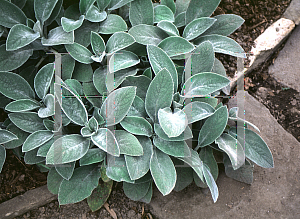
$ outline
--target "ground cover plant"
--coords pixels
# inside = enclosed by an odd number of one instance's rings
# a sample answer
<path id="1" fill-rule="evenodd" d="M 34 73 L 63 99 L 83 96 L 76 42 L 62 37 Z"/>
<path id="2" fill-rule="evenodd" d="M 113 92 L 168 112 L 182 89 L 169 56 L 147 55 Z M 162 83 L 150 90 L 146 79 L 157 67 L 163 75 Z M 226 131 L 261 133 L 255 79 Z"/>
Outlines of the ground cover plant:
<path id="1" fill-rule="evenodd" d="M 229 94 L 228 86 L 230 82 L 222 64 L 215 56 L 215 52 L 245 58 L 244 50 L 233 40 L 227 37 L 243 23 L 243 18 L 232 14 L 210 17 L 221 0 L 208 1 L 163 1 L 154 4 L 149 0 L 82 0 L 72 5 L 61 0 L 33 1 L 0 1 L 1 7 L 0 80 L 1 105 L 8 113 L 8 118 L 0 127 L 0 163 L 2 169 L 7 149 L 11 149 L 28 164 L 37 164 L 42 171 L 48 171 L 48 190 L 58 195 L 59 204 L 76 203 L 86 198 L 92 210 L 98 210 L 110 194 L 113 181 L 122 182 L 125 194 L 131 199 L 148 203 L 151 199 L 153 184 L 165 196 L 173 190 L 180 191 L 194 181 L 200 187 L 209 187 L 214 201 L 219 197 L 216 181 L 218 174 L 218 168 L 214 154 L 222 154 L 227 176 L 251 184 L 254 164 L 267 168 L 273 167 L 273 159 L 269 148 L 256 132 L 252 131 L 248 126 L 256 127 L 247 121 L 240 126 L 242 119 L 238 118 L 237 108 L 227 109 L 214 95 Z M 55 56 L 61 55 L 61 78 L 55 70 Z M 54 126 L 59 123 L 59 116 L 63 127 Z M 229 120 L 237 123 L 231 126 Z"/>

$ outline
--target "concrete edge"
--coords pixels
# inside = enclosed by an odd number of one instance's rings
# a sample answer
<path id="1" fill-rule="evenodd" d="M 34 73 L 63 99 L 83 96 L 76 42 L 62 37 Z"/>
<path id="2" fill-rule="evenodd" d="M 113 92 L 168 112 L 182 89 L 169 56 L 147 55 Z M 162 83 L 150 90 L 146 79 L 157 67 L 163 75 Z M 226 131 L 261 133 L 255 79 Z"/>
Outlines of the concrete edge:
<path id="1" fill-rule="evenodd" d="M 57 199 L 57 195 L 54 195 L 48 191 L 47 185 L 45 185 L 28 191 L 23 194 L 16 197 L 0 204 L 0 218 L 3 219 L 11 219 L 17 216 L 19 216 L 33 209 L 46 204 L 52 201 Z"/>
<path id="2" fill-rule="evenodd" d="M 255 45 L 251 50 L 251 54 L 254 54 L 250 58 L 250 64 L 249 68 L 244 68 L 244 72 L 236 72 L 234 78 L 230 78 L 231 81 L 230 86 L 230 91 L 233 91 L 237 84 L 236 82 L 267 61 L 270 57 L 278 48 L 290 35 L 295 28 L 296 25 L 293 20 L 287 19 L 285 15 L 289 13 L 289 10 L 292 10 L 289 5 L 282 17 L 275 22 L 269 27 L 259 36 L 254 41 Z M 290 6 L 294 1 L 298 0 L 292 0 Z M 298 21 L 300 18 L 300 13 L 298 16 Z"/>

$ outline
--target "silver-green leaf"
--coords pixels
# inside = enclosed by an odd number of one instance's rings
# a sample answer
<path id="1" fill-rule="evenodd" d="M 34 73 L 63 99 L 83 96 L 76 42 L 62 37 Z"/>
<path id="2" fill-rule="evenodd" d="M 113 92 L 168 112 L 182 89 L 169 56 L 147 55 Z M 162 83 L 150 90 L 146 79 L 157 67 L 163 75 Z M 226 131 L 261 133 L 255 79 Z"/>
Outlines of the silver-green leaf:
<path id="1" fill-rule="evenodd" d="M 93 59 L 92 61 L 91 57 L 93 54 L 85 47 L 77 43 L 72 43 L 74 44 L 69 44 L 65 45 L 65 47 L 69 54 L 76 60 L 81 63 L 85 64 L 89 64 L 93 62 Z"/>
<path id="2" fill-rule="evenodd" d="M 135 26 L 140 24 L 144 24 L 153 25 L 154 21 L 154 14 L 153 5 L 151 0 L 136 0 L 132 2 L 131 1 L 129 12 L 129 19 L 132 26 Z"/>
<path id="3" fill-rule="evenodd" d="M 54 135 L 51 131 L 45 130 L 41 130 L 33 133 L 28 136 L 22 147 L 22 152 L 27 152 L 39 147 L 51 139 Z"/>

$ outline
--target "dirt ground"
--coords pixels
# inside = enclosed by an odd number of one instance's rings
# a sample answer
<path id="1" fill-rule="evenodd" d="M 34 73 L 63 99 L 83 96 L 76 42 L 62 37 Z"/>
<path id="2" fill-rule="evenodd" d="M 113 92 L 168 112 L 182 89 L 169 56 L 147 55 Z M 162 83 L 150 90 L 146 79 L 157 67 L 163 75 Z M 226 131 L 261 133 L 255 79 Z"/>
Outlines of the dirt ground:
<path id="1" fill-rule="evenodd" d="M 218 218 L 214 212 L 232 212 L 226 215 L 236 216 L 235 212 L 239 212 L 240 218 L 247 218 L 247 213 L 257 219 L 261 214 L 268 218 L 283 218 L 280 213 L 282 207 L 290 208 L 296 213 L 297 206 L 293 207 L 291 203 L 300 203 L 296 196 L 300 194 L 299 186 L 295 186 L 294 192 L 287 191 L 285 185 L 280 185 L 281 181 L 285 183 L 289 181 L 296 182 L 300 180 L 296 162 L 292 161 L 287 170 L 282 168 L 268 170 L 255 166 L 254 175 L 261 182 L 252 186 L 235 181 L 225 176 L 223 165 L 219 164 L 220 175 L 217 181 L 220 193 L 218 209 L 213 208 L 209 190 L 197 188 L 194 184 L 179 193 L 175 192 L 163 198 L 155 188 L 153 200 L 155 204 L 151 206 L 146 204 L 129 200 L 122 191 L 122 184 L 116 182 L 111 195 L 108 200 L 109 208 L 115 212 L 118 218 L 128 219 L 141 218 L 157 218 L 157 215 L 166 215 L 162 218 L 173 218 L 176 211 L 163 214 L 157 210 L 159 206 L 165 206 L 168 210 L 172 204 L 179 203 L 187 197 L 194 196 L 193 201 L 188 209 L 183 208 L 188 205 L 182 203 L 182 208 L 177 211 L 185 211 L 187 215 L 196 208 L 206 207 L 206 211 L 211 210 L 211 218 Z M 276 57 L 275 53 L 270 60 L 247 76 L 245 80 L 245 89 L 269 109 L 272 115 L 282 127 L 300 141 L 300 95 L 295 90 L 286 88 L 268 75 L 267 71 L 268 67 Z M 222 0 L 220 6 L 214 14 L 231 13 L 241 15 L 245 20 L 245 24 L 229 37 L 239 42 L 246 52 L 250 51 L 253 42 L 262 32 L 282 15 L 290 1 L 276 0 L 269 1 L 257 0 L 242 0 L 238 1 L 228 0 Z M 0 203 L 46 183 L 46 173 L 40 173 L 37 168 L 26 164 L 10 152 L 0 176 Z M 94 218 L 101 218 L 105 219 L 112 218 L 105 207 L 96 212 L 91 212 L 85 200 L 73 205 L 59 206 L 57 201 L 31 211 L 17 218 Z M 265 192 L 266 196 L 274 197 L 273 203 L 269 203 L 270 209 L 261 209 L 255 213 L 252 209 L 259 209 L 259 204 L 252 201 L 260 192 Z M 236 69 L 236 58 L 222 55 L 217 55 L 227 70 L 228 75 L 233 75 Z M 287 161 L 299 159 L 297 154 L 293 154 L 289 157 L 283 154 L 277 154 L 280 148 L 272 148 L 272 153 L 279 158 L 277 165 L 281 166 Z M 295 178 L 287 179 L 285 174 L 288 170 L 295 172 Z M 241 208 L 241 202 L 247 202 L 249 209 Z M 281 193 L 289 196 L 279 200 L 277 195 Z M 0 113 L 2 120 L 5 116 L 0 108 Z M 263 187 L 271 190 L 264 191 Z M 203 196 L 206 201 L 201 204 L 203 200 Z M 248 63 L 246 60 L 246 68 Z"/>

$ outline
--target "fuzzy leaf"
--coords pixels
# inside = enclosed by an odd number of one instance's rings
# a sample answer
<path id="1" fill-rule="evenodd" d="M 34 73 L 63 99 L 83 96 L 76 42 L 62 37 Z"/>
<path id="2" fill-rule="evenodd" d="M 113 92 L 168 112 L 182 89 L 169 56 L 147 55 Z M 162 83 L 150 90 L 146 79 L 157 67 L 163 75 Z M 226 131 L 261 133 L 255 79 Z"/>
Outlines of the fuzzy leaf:
<path id="1" fill-rule="evenodd" d="M 107 14 L 106 11 L 101 11 L 103 12 L 99 11 L 99 10 L 96 6 L 92 5 L 88 11 L 87 11 L 85 19 L 90 21 L 93 22 L 99 22 L 103 21 L 107 18 Z"/>
<path id="2" fill-rule="evenodd" d="M 216 22 L 207 30 L 205 32 L 203 35 L 207 35 L 216 34 L 220 35 L 227 36 L 234 32 L 237 29 L 243 24 L 245 20 L 239 16 L 234 14 L 222 14 L 214 17 L 215 20 L 216 18 Z"/>
<path id="3" fill-rule="evenodd" d="M 114 10 L 120 8 L 125 5 L 133 1 L 134 0 L 111 0 L 109 6 L 108 10 Z"/>
<path id="4" fill-rule="evenodd" d="M 203 18 L 199 18 L 194 20 L 187 25 L 184 29 L 183 34 L 182 36 L 188 40 L 192 40 L 199 36 L 203 33 L 216 22 L 216 19 L 212 18 L 204 17 Z"/>
<path id="5" fill-rule="evenodd" d="M 144 24 L 142 24 L 134 26 L 127 32 L 135 38 L 136 42 L 141 44 L 144 45 L 152 44 L 153 45 L 158 45 L 164 38 L 168 37 L 168 33 L 167 35 L 164 31 L 157 27 Z"/>
<path id="6" fill-rule="evenodd" d="M 178 36 L 171 36 L 161 41 L 157 46 L 164 50 L 169 57 L 171 57 L 179 55 L 188 53 L 194 50 L 195 47 L 189 42 L 183 38 Z"/>
<path id="7" fill-rule="evenodd" d="M 144 197 L 147 193 L 149 188 L 150 188 L 150 184 L 152 184 L 152 181 L 147 181 L 149 182 L 139 183 L 138 184 L 136 183 L 132 184 L 132 183 L 123 182 L 123 188 L 125 195 L 131 199 L 131 200 L 136 201 L 137 201 Z"/>
<path id="8" fill-rule="evenodd" d="M 85 14 L 92 6 L 96 0 L 80 0 L 79 5 L 79 9 L 81 14 Z"/>
<path id="9" fill-rule="evenodd" d="M 31 49 L 21 49 L 14 51 L 6 51 L 6 47 L 4 44 L 0 46 L 0 71 L 9 71 L 14 70 L 18 68 L 24 64 L 29 58 L 33 54 L 33 50 Z"/>
<path id="10" fill-rule="evenodd" d="M 42 41 L 43 46 L 50 46 L 66 44 L 73 44 L 74 42 L 74 32 L 66 32 L 62 29 L 64 28 L 60 26 L 49 31 L 48 38 L 42 38 L 41 43 Z"/>
<path id="11" fill-rule="evenodd" d="M 29 133 L 25 132 L 24 131 L 20 129 L 12 123 L 11 123 L 7 126 L 6 130 L 9 131 L 18 137 L 18 139 L 14 140 L 8 142 L 3 145 L 6 149 L 11 149 L 16 148 L 22 145 L 26 139 L 29 135 Z"/>
<path id="12" fill-rule="evenodd" d="M 134 100 L 136 93 L 136 87 L 131 86 L 129 87 L 123 87 L 116 90 L 109 94 L 109 95 L 105 100 L 102 105 L 100 112 L 101 112 L 101 116 L 106 120 L 107 126 L 115 125 L 116 124 L 123 120 L 124 116 L 125 117 L 129 110 Z"/>
<path id="13" fill-rule="evenodd" d="M 192 131 L 188 125 L 185 130 L 179 136 L 175 137 L 171 137 L 171 138 L 167 136 L 167 135 L 163 130 L 159 124 L 155 123 L 154 126 L 154 130 L 157 135 L 161 138 L 167 141 L 181 141 L 189 139 L 193 137 L 192 132 Z"/>
<path id="14" fill-rule="evenodd" d="M 140 24 L 144 24 L 153 25 L 154 21 L 154 14 L 153 5 L 151 0 L 136 0 L 132 2 L 131 1 L 129 12 L 129 19 L 132 26 L 135 26 Z"/>
<path id="15" fill-rule="evenodd" d="M 141 135 L 150 137 L 152 135 L 153 131 L 151 124 L 145 119 L 141 117 L 131 116 L 126 116 L 120 123 L 123 128 L 127 131 L 133 134 L 137 135 Z"/>
<path id="16" fill-rule="evenodd" d="M 53 133 L 47 130 L 41 130 L 33 133 L 28 136 L 22 147 L 22 152 L 27 152 L 39 147 L 50 140 L 54 135 Z"/>
<path id="17" fill-rule="evenodd" d="M 177 91 L 178 83 L 178 76 L 177 71 L 173 62 L 169 57 L 163 50 L 158 47 L 152 45 L 148 45 L 147 48 L 148 57 L 152 68 L 155 74 L 157 74 L 165 67 L 170 74 L 171 75 L 174 86 L 173 87 L 173 91 L 175 92 Z"/>
<path id="18" fill-rule="evenodd" d="M 60 185 L 63 180 L 63 179 L 60 174 L 56 171 L 55 167 L 53 167 L 53 169 L 52 167 L 48 173 L 47 178 L 47 187 L 49 191 L 53 194 L 58 194 Z"/>
<path id="19" fill-rule="evenodd" d="M 33 112 L 23 112 L 21 113 L 11 113 L 8 115 L 10 120 L 14 123 L 17 127 L 26 132 L 32 133 L 36 131 L 43 130 L 45 130 L 42 119 L 38 117 L 38 114 Z"/>
<path id="20" fill-rule="evenodd" d="M 147 77 L 143 75 L 139 75 L 137 76 L 128 76 L 124 81 L 122 84 L 122 86 L 136 86 L 137 88 L 136 92 L 136 96 L 140 97 L 143 100 L 145 100 L 146 96 L 146 93 L 149 86 L 151 82 L 151 80 Z"/>
<path id="21" fill-rule="evenodd" d="M 167 154 L 176 157 L 190 157 L 191 155 L 190 149 L 189 148 L 185 141 L 167 141 L 162 139 L 158 137 L 154 137 L 153 142 L 153 143 L 158 149 Z"/>
<path id="22" fill-rule="evenodd" d="M 125 159 L 127 168 L 131 179 L 134 180 L 138 179 L 145 175 L 149 170 L 150 166 L 150 161 L 153 150 L 152 142 L 151 142 L 150 138 L 143 136 L 136 136 L 136 137 L 140 143 L 143 148 L 144 155 L 140 156 L 133 156 L 125 155 Z"/>
<path id="23" fill-rule="evenodd" d="M 155 77 L 150 84 L 148 89 L 147 92 L 145 102 L 145 107 L 146 111 L 149 116 L 154 122 L 158 122 L 158 113 L 159 109 L 160 109 L 171 106 L 173 94 L 174 86 L 171 75 L 170 74 L 166 69 L 162 69 Z"/>
<path id="24" fill-rule="evenodd" d="M 79 20 L 75 20 L 64 17 L 61 18 L 61 24 L 63 28 L 64 31 L 66 32 L 70 32 L 79 28 L 82 24 L 84 20 L 85 16 L 83 15 L 82 14 L 79 18 Z"/>
<path id="25" fill-rule="evenodd" d="M 109 63 L 109 72 L 111 73 L 137 65 L 140 61 L 139 57 L 135 54 L 131 52 L 123 50 L 122 50 L 117 53 L 114 53 L 112 57 L 110 58 Z"/>
<path id="26" fill-rule="evenodd" d="M 232 39 L 225 36 L 217 35 L 218 34 L 213 34 L 211 35 L 207 35 L 198 37 L 194 42 L 195 45 L 199 45 L 201 43 L 205 41 L 210 41 L 212 44 L 215 52 L 217 53 L 221 53 L 226 54 L 237 57 L 244 58 L 246 57 L 243 49 L 237 42 Z"/>
<path id="27" fill-rule="evenodd" d="M 246 157 L 258 165 L 265 168 L 273 168 L 274 164 L 273 157 L 270 150 L 267 145 L 260 136 L 253 131 L 249 129 L 245 128 L 245 134 L 246 135 L 242 136 L 237 135 L 237 129 L 233 126 L 230 130 L 229 134 L 238 140 L 243 147 L 244 144 L 245 155 Z M 243 132 L 244 127 L 238 127 L 239 131 Z"/>
<path id="28" fill-rule="evenodd" d="M 199 73 L 194 75 L 188 79 L 187 80 L 184 85 L 185 89 L 183 89 L 181 93 L 187 98 L 189 98 L 197 96 L 204 96 L 212 93 L 226 86 L 230 83 L 230 80 L 223 76 L 213 73 L 206 72 L 204 73 Z"/>
<path id="29" fill-rule="evenodd" d="M 34 79 L 34 85 L 35 91 L 39 98 L 42 99 L 45 97 L 49 89 L 54 73 L 54 65 L 53 63 L 49 63 L 41 68 L 36 75 Z"/>
<path id="30" fill-rule="evenodd" d="M 93 149 L 89 149 L 87 153 L 80 159 L 80 166 L 90 165 L 90 164 L 102 162 L 105 158 L 106 157 L 106 153 L 102 150 L 98 148 L 91 148 Z"/>
<path id="31" fill-rule="evenodd" d="M 37 154 L 38 148 L 35 149 L 25 153 L 24 158 L 24 162 L 27 164 L 35 164 L 40 163 L 45 161 L 45 158 L 43 157 L 38 156 Z"/>
<path id="32" fill-rule="evenodd" d="M 126 166 L 125 159 L 123 155 L 120 155 L 120 157 L 117 157 L 109 155 L 107 157 L 107 164 L 106 173 L 109 178 L 115 181 L 119 182 L 124 181 L 130 183 L 134 183 L 134 181 L 130 179 L 130 177 Z"/>
<path id="33" fill-rule="evenodd" d="M 168 34 L 171 36 L 179 36 L 179 32 L 177 28 L 173 23 L 166 21 L 161 21 L 157 24 L 157 28 L 158 27 L 163 30 Z"/>
<path id="34" fill-rule="evenodd" d="M 97 5 L 100 11 L 104 11 L 109 4 L 110 4 L 111 0 L 95 0 L 97 1 Z"/>
<path id="35" fill-rule="evenodd" d="M 231 161 L 232 167 L 235 170 L 241 167 L 245 162 L 245 153 L 243 148 L 239 141 L 233 137 L 225 133 L 224 133 L 218 138 L 217 138 L 215 142 L 218 144 L 219 148 L 225 152 L 229 157 Z"/>
<path id="36" fill-rule="evenodd" d="M 123 154 L 133 156 L 139 156 L 143 155 L 143 149 L 141 145 L 135 136 L 123 130 L 115 130 L 115 137 L 117 141 L 118 145 L 120 149 L 120 154 Z"/>
<path id="37" fill-rule="evenodd" d="M 80 167 L 75 169 L 73 175 L 70 180 L 63 180 L 60 186 L 58 196 L 58 200 L 61 205 L 79 202 L 88 197 L 91 195 L 93 190 L 97 187 L 99 179 L 101 176 L 100 172 L 100 168 L 96 165 L 88 165 L 90 166 L 86 166 Z"/>
<path id="38" fill-rule="evenodd" d="M 46 107 L 41 107 L 38 111 L 38 116 L 41 118 L 46 118 L 50 116 L 53 116 L 55 113 L 55 100 L 54 95 L 50 94 L 47 94 L 44 99 L 43 101 Z"/>
<path id="39" fill-rule="evenodd" d="M 105 50 L 106 46 L 105 48 L 105 43 L 103 39 L 98 33 L 91 31 L 91 45 L 94 53 L 98 56 L 102 55 L 102 54 Z"/>
<path id="40" fill-rule="evenodd" d="M 55 6 L 58 1 L 59 0 L 44 0 L 42 1 L 38 0 L 34 0 L 34 10 L 36 19 L 40 21 L 43 24 L 50 16 Z"/>
<path id="41" fill-rule="evenodd" d="M 174 25 L 178 28 L 182 27 L 186 25 L 186 12 L 183 12 L 179 14 L 175 17 Z"/>
<path id="42" fill-rule="evenodd" d="M 99 33 L 104 34 L 112 34 L 116 32 L 123 31 L 127 31 L 127 25 L 123 18 L 118 15 L 113 14 L 109 14 L 106 19 L 104 21 L 100 23 Z"/>
<path id="43" fill-rule="evenodd" d="M 198 18 L 205 17 L 210 17 L 210 16 L 215 10 L 219 4 L 221 0 L 213 0 L 209 1 L 203 0 L 191 0 L 188 7 L 186 11 L 186 20 L 187 24 L 194 20 Z"/>
<path id="44" fill-rule="evenodd" d="M 23 47 L 29 44 L 34 41 L 40 37 L 40 34 L 35 32 L 29 27 L 26 26 L 22 24 L 16 24 L 11 28 L 6 41 L 6 50 L 9 51 L 13 51 Z"/>
<path id="45" fill-rule="evenodd" d="M 77 43 L 72 43 L 74 44 L 65 45 L 65 47 L 69 54 L 76 60 L 81 63 L 85 64 L 89 64 L 93 62 L 93 59 L 92 61 L 91 57 L 93 54 L 85 47 Z"/>
<path id="46" fill-rule="evenodd" d="M 204 162 L 203 163 L 207 165 L 208 166 L 211 173 L 215 181 L 217 179 L 219 171 L 217 162 L 216 161 L 213 153 L 213 149 L 210 147 L 205 147 L 203 148 L 202 148 L 199 154 L 200 159 Z"/>
<path id="47" fill-rule="evenodd" d="M 172 10 L 173 14 L 175 14 L 176 8 L 176 6 L 173 0 L 161 0 L 161 5 L 164 5 L 168 7 Z"/>
<path id="48" fill-rule="evenodd" d="M 206 103 L 197 101 L 187 104 L 183 109 L 187 117 L 188 123 L 189 124 L 193 123 L 195 122 L 206 118 L 210 116 L 215 112 L 214 108 L 210 105 Z"/>
<path id="49" fill-rule="evenodd" d="M 55 141 L 54 142 L 50 148 L 47 154 L 46 159 L 46 164 L 63 164 L 71 162 L 78 160 L 86 154 L 89 148 L 90 142 L 90 140 L 83 137 L 77 134 L 72 134 L 70 135 L 65 135 Z"/>
<path id="50" fill-rule="evenodd" d="M 216 140 L 223 132 L 227 124 L 228 118 L 228 113 L 227 108 L 226 106 L 222 106 L 214 112 L 214 114 L 209 117 L 204 123 L 204 124 L 201 129 L 198 138 L 198 146 L 203 147 L 210 144 Z"/>
<path id="51" fill-rule="evenodd" d="M 0 92 L 5 96 L 11 99 L 17 100 L 24 99 L 34 99 L 35 97 L 34 92 L 26 80 L 17 74 L 8 72 L 0 72 L 0 78 L 1 76 L 0 85 Z"/>
<path id="52" fill-rule="evenodd" d="M 164 196 L 168 194 L 174 189 L 176 182 L 176 171 L 174 165 L 172 161 L 168 155 L 154 148 L 150 163 L 150 168 L 151 174 L 157 187 L 159 190 Z"/>
<path id="53" fill-rule="evenodd" d="M 9 104 L 6 105 L 5 110 L 12 112 L 21 112 L 28 111 L 36 109 L 40 107 L 40 104 L 36 101 L 29 99 L 20 99 L 22 100 L 17 100 L 9 103 Z"/>
<path id="54" fill-rule="evenodd" d="M 0 144 L 4 144 L 10 142 L 14 140 L 16 140 L 19 138 L 16 135 L 9 131 L 8 130 L 0 129 Z"/>
<path id="55" fill-rule="evenodd" d="M 158 6 L 154 7 L 154 23 L 157 23 L 161 21 L 166 20 L 164 21 L 174 22 L 174 15 L 171 9 L 168 7 L 164 5 L 156 5 Z"/>
<path id="56" fill-rule="evenodd" d="M 120 151 L 118 143 L 115 137 L 111 131 L 109 129 L 105 128 L 101 128 L 95 133 L 97 134 L 92 135 L 91 139 L 95 145 L 99 147 L 101 149 L 114 156 L 118 156 L 120 155 Z"/>
<path id="57" fill-rule="evenodd" d="M 159 109 L 158 113 L 158 117 L 159 123 L 162 128 L 164 131 L 168 136 L 169 137 L 176 137 L 180 135 L 185 129 L 188 123 L 187 118 L 185 112 L 179 109 L 174 109 L 174 111 L 173 113 L 169 107 L 165 107 L 167 108 Z"/>
<path id="58" fill-rule="evenodd" d="M 26 22 L 27 18 L 23 11 L 18 7 L 9 1 L 1 0 L 0 3 L 1 7 L 0 8 L 0 25 L 5 26 L 3 27 L 11 28 L 15 25 L 18 24 L 22 24 L 26 25 Z"/>
<path id="59" fill-rule="evenodd" d="M 123 49 L 131 45 L 135 42 L 135 40 L 130 34 L 123 32 L 116 32 L 118 33 L 114 33 L 108 40 L 106 44 L 106 52 L 109 53 L 113 53 Z"/>
<path id="60" fill-rule="evenodd" d="M 206 165 L 205 163 L 203 166 L 203 173 L 205 180 L 205 181 L 209 188 L 213 199 L 214 203 L 217 201 L 219 193 L 218 192 L 218 188 L 214 179 L 212 175 L 209 170 L 209 169 Z"/>

